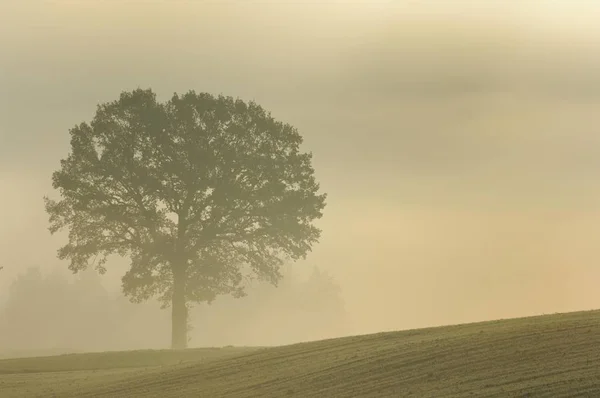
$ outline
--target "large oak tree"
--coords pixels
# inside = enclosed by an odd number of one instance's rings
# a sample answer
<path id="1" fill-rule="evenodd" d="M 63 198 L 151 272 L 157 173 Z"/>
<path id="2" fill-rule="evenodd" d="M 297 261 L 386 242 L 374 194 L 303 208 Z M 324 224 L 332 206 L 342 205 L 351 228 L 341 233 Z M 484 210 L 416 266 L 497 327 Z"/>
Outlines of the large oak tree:
<path id="1" fill-rule="evenodd" d="M 135 303 L 157 296 L 167 305 L 172 305 L 172 348 L 184 348 L 187 343 L 187 307 L 189 303 L 211 301 L 219 294 L 243 295 L 243 277 L 247 271 L 276 285 L 281 276 L 280 267 L 284 261 L 304 258 L 319 238 L 320 231 L 312 222 L 321 217 L 326 198 L 315 179 L 311 153 L 300 152 L 302 137 L 293 126 L 277 121 L 257 103 L 191 91 L 181 96 L 176 94 L 167 102 L 159 103 L 153 90 L 124 91 L 116 101 L 99 105 L 91 123 L 83 123 L 71 129 L 71 151 L 53 176 L 53 187 L 60 192 L 60 200 L 45 199 L 51 234 L 67 228 L 70 240 L 58 252 L 58 258 L 70 260 L 69 268 L 75 273 L 92 265 L 103 273 L 108 255 L 115 254 L 130 258 L 132 264 L 122 280 L 123 291 Z"/>

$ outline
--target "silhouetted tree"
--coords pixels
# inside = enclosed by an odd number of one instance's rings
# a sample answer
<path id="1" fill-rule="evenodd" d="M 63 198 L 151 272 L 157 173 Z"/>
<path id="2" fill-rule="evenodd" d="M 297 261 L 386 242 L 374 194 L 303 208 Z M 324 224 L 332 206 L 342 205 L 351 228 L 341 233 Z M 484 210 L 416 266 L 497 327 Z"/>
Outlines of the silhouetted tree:
<path id="1" fill-rule="evenodd" d="M 175 94 L 167 103 L 158 103 L 152 90 L 138 90 L 123 92 L 117 101 L 99 105 L 91 124 L 83 123 L 71 129 L 71 152 L 53 175 L 53 187 L 60 191 L 61 199 L 57 201 L 44 197 L 52 234 L 64 228 L 69 230 L 69 242 L 58 251 L 58 258 L 70 260 L 69 268 L 74 272 L 85 269 L 92 258 L 101 273 L 108 256 L 114 253 L 131 258 L 131 267 L 122 280 L 124 293 L 136 303 L 158 295 L 165 305 L 172 305 L 172 348 L 186 347 L 187 302 L 211 302 L 219 294 L 243 295 L 242 270 L 246 267 L 260 278 L 276 284 L 281 276 L 279 269 L 284 260 L 304 258 L 320 235 L 320 230 L 311 223 L 322 216 L 326 195 L 320 194 L 311 163 L 312 154 L 300 152 L 302 138 L 294 127 L 277 121 L 256 103 L 191 91 L 182 96 Z"/>

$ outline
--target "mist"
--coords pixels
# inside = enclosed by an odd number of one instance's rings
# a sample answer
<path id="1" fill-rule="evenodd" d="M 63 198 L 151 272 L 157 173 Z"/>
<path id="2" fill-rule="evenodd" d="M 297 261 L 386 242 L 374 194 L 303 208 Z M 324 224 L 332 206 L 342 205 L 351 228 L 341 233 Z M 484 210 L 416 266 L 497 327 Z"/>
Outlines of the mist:
<path id="1" fill-rule="evenodd" d="M 305 138 L 304 148 L 313 152 L 316 174 L 329 201 L 319 225 L 323 236 L 307 259 L 291 266 L 301 281 L 316 267 L 332 276 L 339 287 L 347 319 L 324 329 L 306 319 L 303 330 L 317 329 L 320 333 L 304 334 L 269 323 L 271 332 L 255 339 L 241 333 L 221 340 L 199 335 L 192 345 L 265 345 L 344 335 L 598 308 L 600 296 L 597 289 L 600 222 L 600 139 L 596 121 L 600 106 L 600 30 L 596 26 L 600 6 L 585 1 L 483 1 L 476 7 L 462 2 L 408 1 L 323 1 L 318 4 L 283 2 L 38 1 L 18 2 L 3 0 L 0 9 L 6 23 L 0 26 L 0 262 L 0 308 L 10 302 L 10 286 L 31 267 L 39 267 L 43 275 L 68 266 L 56 259 L 56 250 L 66 239 L 64 235 L 50 236 L 42 196 L 51 194 L 51 174 L 69 151 L 69 128 L 92 117 L 97 104 L 116 99 L 121 91 L 150 87 L 163 99 L 191 89 L 254 100 L 271 112 L 275 118 L 294 125 Z M 99 281 L 111 297 L 116 297 L 128 262 L 115 257 Z M 264 305 L 249 299 L 218 298 L 214 306 L 234 313 L 236 307 L 268 317 Z M 168 325 L 168 312 L 152 308 L 153 327 L 141 319 L 137 327 L 155 328 L 146 344 L 154 347 Z M 193 318 L 195 330 L 207 330 L 211 317 L 199 311 Z M 126 337 L 114 339 L 107 347 L 130 348 Z M 218 323 L 223 331 L 237 326 L 226 315 Z M 76 349 L 96 349 L 91 338 Z M 97 323 L 98 333 L 109 332 L 113 326 Z"/>
<path id="2" fill-rule="evenodd" d="M 135 304 L 118 291 L 111 292 L 102 285 L 102 277 L 94 270 L 86 270 L 72 278 L 63 268 L 56 268 L 44 274 L 39 267 L 30 267 L 11 284 L 9 298 L 0 312 L 0 357 L 16 357 L 70 353 L 169 348 L 171 330 L 170 311 L 162 309 L 160 303 L 155 300 Z M 284 269 L 283 277 L 277 287 L 258 281 L 245 281 L 246 295 L 243 300 L 225 296 L 214 302 L 198 304 L 191 307 L 188 321 L 189 345 L 197 347 L 247 346 L 272 346 L 339 336 L 350 332 L 347 315 L 340 293 L 340 287 L 328 273 L 313 267 L 307 276 L 297 275 L 289 266 Z"/>

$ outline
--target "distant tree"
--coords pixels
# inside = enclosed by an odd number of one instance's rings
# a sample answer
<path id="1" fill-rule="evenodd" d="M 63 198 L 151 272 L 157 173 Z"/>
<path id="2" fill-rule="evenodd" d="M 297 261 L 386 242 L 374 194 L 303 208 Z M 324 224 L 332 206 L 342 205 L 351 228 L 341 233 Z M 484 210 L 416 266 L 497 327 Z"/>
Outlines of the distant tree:
<path id="1" fill-rule="evenodd" d="M 69 285 L 68 281 L 55 273 L 44 276 L 39 267 L 31 267 L 17 277 L 10 286 L 8 298 L 3 310 L 4 320 L 7 326 L 3 332 L 5 338 L 10 338 L 12 346 L 38 348 L 42 346 L 54 346 L 59 345 L 60 333 L 56 333 L 57 329 L 65 328 L 67 318 L 72 315 Z"/>
<path id="2" fill-rule="evenodd" d="M 243 270 L 248 269 L 260 278 L 276 284 L 281 276 L 279 269 L 285 259 L 303 259 L 320 237 L 320 230 L 311 223 L 322 216 L 326 195 L 320 193 L 311 162 L 312 154 L 300 152 L 302 138 L 294 127 L 275 120 L 256 103 L 191 91 L 182 96 L 175 94 L 167 103 L 158 103 L 152 89 L 123 92 L 117 101 L 99 105 L 91 124 L 83 123 L 71 129 L 71 152 L 53 175 L 53 187 L 60 192 L 61 200 L 44 199 L 52 234 L 65 228 L 69 230 L 69 242 L 58 251 L 58 258 L 70 260 L 69 268 L 74 272 L 86 269 L 92 259 L 102 274 L 107 257 L 113 253 L 131 258 L 131 267 L 122 280 L 124 293 L 135 303 L 158 295 L 165 306 L 172 305 L 172 348 L 185 348 L 187 340 L 187 303 L 212 301 L 219 294 L 243 295 Z"/>
<path id="3" fill-rule="evenodd" d="M 300 317 L 305 324 L 314 325 L 318 325 L 306 331 L 304 339 L 311 340 L 333 337 L 344 335 L 350 332 L 349 320 L 344 301 L 342 297 L 342 291 L 340 286 L 332 275 L 315 267 L 310 277 L 306 280 L 298 293 L 297 304 L 301 313 Z"/>
<path id="4" fill-rule="evenodd" d="M 115 310 L 107 291 L 103 288 L 95 270 L 80 273 L 79 277 L 70 282 L 67 274 L 62 270 L 56 269 L 45 276 L 37 266 L 20 273 L 10 286 L 7 301 L 0 312 L 2 320 L 0 335 L 10 347 L 35 350 L 57 348 L 69 350 L 86 348 L 91 349 L 101 348 L 106 344 L 107 330 L 111 330 L 109 323 Z"/>
<path id="5" fill-rule="evenodd" d="M 326 272 L 322 271 L 315 266 L 309 278 L 305 283 L 305 293 L 302 298 L 305 309 L 315 312 L 335 310 L 334 312 L 344 313 L 344 304 L 341 295 L 341 288 L 332 275 Z"/>

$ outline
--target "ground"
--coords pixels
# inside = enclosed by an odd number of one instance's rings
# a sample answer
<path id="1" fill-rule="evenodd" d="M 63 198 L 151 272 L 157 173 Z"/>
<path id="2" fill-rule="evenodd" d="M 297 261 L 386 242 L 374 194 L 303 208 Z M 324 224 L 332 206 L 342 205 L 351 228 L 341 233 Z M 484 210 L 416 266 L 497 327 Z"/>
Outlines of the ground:
<path id="1" fill-rule="evenodd" d="M 468 397 L 522 397 L 526 396 L 547 397 L 600 396 L 600 310 L 433 328 L 350 337 L 269 348 L 222 348 L 179 351 L 141 351 L 68 355 L 38 358 L 0 360 L 0 397 L 279 397 L 286 396 L 309 397 Z"/>

